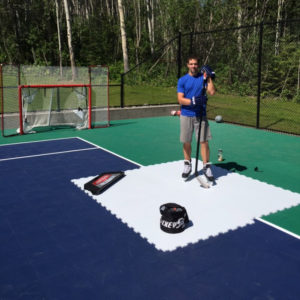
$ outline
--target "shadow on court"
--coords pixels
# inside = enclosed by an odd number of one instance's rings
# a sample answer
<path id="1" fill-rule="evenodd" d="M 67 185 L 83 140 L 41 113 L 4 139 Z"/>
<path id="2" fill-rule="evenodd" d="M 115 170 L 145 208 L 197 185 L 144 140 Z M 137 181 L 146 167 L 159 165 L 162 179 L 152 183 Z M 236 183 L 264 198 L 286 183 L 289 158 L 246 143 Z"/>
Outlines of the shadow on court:
<path id="1" fill-rule="evenodd" d="M 226 176 L 230 173 L 238 171 L 238 172 L 242 172 L 248 169 L 246 168 L 248 167 L 239 164 L 235 162 L 228 162 L 226 163 L 219 163 L 212 165 L 212 169 L 214 176 L 215 180 L 217 180 L 222 177 L 225 176 Z M 194 173 L 185 181 L 188 182 L 193 180 L 196 178 L 196 174 Z M 198 170 L 198 172 L 197 176 L 200 175 L 200 176 L 203 175 L 203 171 L 202 170 Z"/>
<path id="2" fill-rule="evenodd" d="M 247 167 L 239 164 L 235 162 L 228 162 L 226 163 L 219 163 L 213 164 L 216 166 L 227 170 L 231 172 L 237 172 L 235 171 L 242 172 L 244 171 L 247 170 Z"/>

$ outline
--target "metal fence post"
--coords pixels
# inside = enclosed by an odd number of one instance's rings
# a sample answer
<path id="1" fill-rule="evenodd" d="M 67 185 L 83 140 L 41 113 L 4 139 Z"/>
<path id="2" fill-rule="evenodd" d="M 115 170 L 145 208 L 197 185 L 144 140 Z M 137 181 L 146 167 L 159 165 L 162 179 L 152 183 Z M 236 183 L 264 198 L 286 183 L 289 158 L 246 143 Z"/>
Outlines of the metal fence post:
<path id="1" fill-rule="evenodd" d="M 121 76 L 121 82 L 120 97 L 120 105 L 122 109 L 124 106 L 124 73 L 122 73 Z"/>
<path id="2" fill-rule="evenodd" d="M 181 71 L 182 65 L 181 54 L 182 42 L 181 38 L 182 36 L 181 31 L 179 31 L 178 36 L 178 45 L 177 60 L 178 72 L 177 77 L 180 78 L 181 76 Z"/>
<path id="3" fill-rule="evenodd" d="M 261 87 L 261 70 L 262 56 L 262 52 L 263 34 L 263 29 L 264 25 L 262 21 L 260 24 L 259 31 L 259 43 L 258 60 L 258 64 L 257 83 L 257 111 L 256 124 L 256 128 L 259 129 L 260 125 L 260 105 Z"/>

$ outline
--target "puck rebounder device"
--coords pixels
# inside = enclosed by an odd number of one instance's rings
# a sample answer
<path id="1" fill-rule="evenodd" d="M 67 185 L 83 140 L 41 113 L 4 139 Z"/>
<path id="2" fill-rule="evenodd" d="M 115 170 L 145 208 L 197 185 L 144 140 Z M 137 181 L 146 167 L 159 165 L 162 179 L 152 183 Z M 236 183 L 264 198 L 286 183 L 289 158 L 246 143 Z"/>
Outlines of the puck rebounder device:
<path id="1" fill-rule="evenodd" d="M 102 193 L 114 184 L 125 176 L 125 172 L 105 172 L 107 173 L 102 173 L 97 176 L 88 182 L 84 184 L 84 189 L 89 191 L 94 195 L 98 195 Z"/>

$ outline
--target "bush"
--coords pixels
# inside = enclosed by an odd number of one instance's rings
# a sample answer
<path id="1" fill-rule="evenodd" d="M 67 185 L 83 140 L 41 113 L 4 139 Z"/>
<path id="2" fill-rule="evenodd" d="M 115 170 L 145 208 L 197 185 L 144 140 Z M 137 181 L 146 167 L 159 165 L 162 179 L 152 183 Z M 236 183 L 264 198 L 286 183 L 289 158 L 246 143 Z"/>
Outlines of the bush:
<path id="1" fill-rule="evenodd" d="M 300 92 L 299 89 L 293 98 L 292 101 L 295 103 L 299 103 L 300 105 Z"/>
<path id="2" fill-rule="evenodd" d="M 109 77 L 110 81 L 117 83 L 120 83 L 121 76 L 120 76 L 124 71 L 123 67 L 123 63 L 122 61 L 118 61 L 113 64 L 110 64 L 109 67 Z"/>

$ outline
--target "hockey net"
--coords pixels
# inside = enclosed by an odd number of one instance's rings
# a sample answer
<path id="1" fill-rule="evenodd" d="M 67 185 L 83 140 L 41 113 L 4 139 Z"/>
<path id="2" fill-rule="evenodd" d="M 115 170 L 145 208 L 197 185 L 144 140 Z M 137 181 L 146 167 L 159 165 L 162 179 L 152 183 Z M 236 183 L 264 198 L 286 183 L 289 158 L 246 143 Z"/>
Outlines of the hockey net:
<path id="1" fill-rule="evenodd" d="M 2 135 L 7 136 L 26 133 L 31 133 L 53 129 L 71 127 L 77 129 L 82 129 L 109 126 L 109 113 L 108 68 L 101 66 L 79 67 L 72 71 L 69 67 L 60 68 L 55 67 L 20 66 L 8 65 L 1 65 L 0 73 L 1 101 L 1 121 Z"/>

